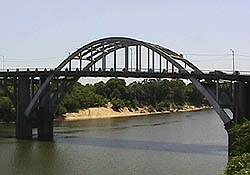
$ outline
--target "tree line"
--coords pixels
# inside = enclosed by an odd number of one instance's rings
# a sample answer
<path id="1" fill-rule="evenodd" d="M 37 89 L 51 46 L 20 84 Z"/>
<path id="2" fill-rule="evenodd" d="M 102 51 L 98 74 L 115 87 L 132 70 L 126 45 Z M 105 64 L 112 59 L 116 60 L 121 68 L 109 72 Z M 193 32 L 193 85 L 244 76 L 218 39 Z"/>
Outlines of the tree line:
<path id="1" fill-rule="evenodd" d="M 116 111 L 118 111 L 125 107 L 128 107 L 128 109 L 135 109 L 135 110 L 139 107 L 143 107 L 147 106 L 149 110 L 162 111 L 172 109 L 182 109 L 184 105 L 202 106 L 208 104 L 206 100 L 200 92 L 195 88 L 193 84 L 185 84 L 182 80 L 152 79 L 146 79 L 141 82 L 133 82 L 127 85 L 124 79 L 113 78 L 109 80 L 105 83 L 103 81 L 93 84 L 81 85 L 83 84 L 78 83 L 74 86 L 73 90 L 70 95 L 65 98 L 59 109 L 59 114 L 67 112 L 74 112 L 80 109 L 85 109 L 91 107 L 99 107 L 107 105 L 109 102 L 112 104 L 112 108 Z"/>
<path id="2" fill-rule="evenodd" d="M 74 86 L 71 92 L 63 101 L 60 105 L 57 114 L 59 116 L 65 113 L 70 112 L 76 112 L 81 109 L 85 109 L 91 107 L 101 107 L 105 106 L 109 103 L 111 103 L 112 107 L 115 111 L 119 111 L 125 107 L 136 110 L 140 107 L 146 107 L 150 110 L 155 111 L 162 111 L 172 109 L 182 109 L 184 105 L 200 106 L 208 104 L 206 100 L 196 88 L 193 84 L 189 83 L 190 84 L 185 83 L 181 80 L 177 79 L 170 80 L 166 79 L 146 79 L 141 82 L 133 82 L 127 85 L 124 79 L 112 78 L 106 82 L 106 83 L 102 81 L 94 84 L 90 84 L 82 85 L 81 83 L 77 82 Z M 15 111 L 9 99 L 0 91 L 0 120 L 5 121 L 13 121 L 15 117 Z"/>

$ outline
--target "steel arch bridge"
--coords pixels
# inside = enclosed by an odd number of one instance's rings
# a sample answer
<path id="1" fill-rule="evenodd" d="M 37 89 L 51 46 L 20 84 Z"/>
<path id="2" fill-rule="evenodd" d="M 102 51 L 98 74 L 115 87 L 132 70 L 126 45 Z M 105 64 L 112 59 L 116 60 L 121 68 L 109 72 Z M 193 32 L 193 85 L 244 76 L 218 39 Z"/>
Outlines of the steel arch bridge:
<path id="1" fill-rule="evenodd" d="M 78 62 L 76 65 L 76 70 L 81 71 L 97 71 L 105 73 L 107 71 L 107 61 L 111 61 L 107 59 L 108 55 L 113 53 L 113 67 L 109 71 L 115 72 L 119 71 L 117 67 L 117 51 L 124 48 L 124 60 L 119 60 L 124 62 L 124 66 L 121 71 L 125 74 L 129 72 L 134 72 L 139 73 L 143 71 L 154 73 L 155 71 L 155 58 L 157 54 L 159 56 L 160 62 L 158 71 L 161 72 L 169 71 L 169 65 L 172 73 L 176 71 L 186 74 L 191 74 L 191 72 L 202 73 L 197 67 L 187 60 L 181 55 L 161 46 L 154 44 L 129 38 L 119 37 L 112 37 L 110 38 L 106 38 L 94 41 L 82 47 L 76 51 L 63 61 L 55 70 L 44 82 L 36 94 L 33 98 L 25 111 L 25 116 L 30 116 L 33 110 L 37 106 L 37 102 L 43 93 L 45 97 L 50 95 L 45 93 L 46 89 L 53 80 L 58 75 L 57 73 L 61 71 L 67 66 L 66 70 L 71 71 L 72 67 L 73 61 L 77 60 Z M 191 77 L 189 78 L 192 82 L 197 88 L 207 99 L 214 108 L 221 118 L 225 124 L 226 123 L 230 122 L 230 119 L 214 98 L 198 80 Z M 59 95 L 61 98 L 57 99 L 57 105 L 63 99 L 64 95 L 70 91 L 73 84 L 78 81 L 81 76 L 74 76 L 71 83 L 65 81 L 61 86 L 63 90 Z M 129 67 L 129 48 L 135 47 L 136 59 L 135 68 Z M 142 58 L 141 60 L 142 47 L 147 50 L 147 69 L 142 70 Z M 166 68 L 162 70 L 162 62 L 161 58 L 166 60 Z M 96 69 L 96 64 L 101 60 L 101 68 Z M 87 64 L 83 65 L 83 61 L 87 61 Z"/>
<path id="2" fill-rule="evenodd" d="M 18 138 L 28 138 L 32 137 L 31 129 L 32 122 L 35 118 L 37 120 L 38 134 L 38 138 L 42 140 L 51 140 L 53 137 L 53 115 L 56 113 L 58 106 L 65 96 L 71 91 L 74 84 L 78 81 L 80 77 L 92 76 L 111 77 L 173 78 L 182 78 L 189 79 L 195 86 L 206 98 L 213 107 L 225 125 L 230 125 L 232 120 L 223 108 L 228 107 L 234 114 L 236 111 L 233 88 L 231 82 L 246 82 L 250 81 L 249 76 L 231 75 L 222 74 L 216 75 L 212 75 L 204 73 L 192 63 L 179 54 L 162 46 L 155 44 L 130 38 L 120 37 L 109 37 L 90 42 L 77 50 L 60 63 L 58 67 L 53 70 L 46 70 L 41 71 L 37 69 L 32 71 L 28 69 L 24 71 L 17 70 L 13 72 L 7 70 L 7 72 L 0 72 L 0 88 L 8 95 L 18 111 L 17 114 L 16 134 Z M 10 86 L 15 88 L 10 92 Z M 230 83 L 226 82 L 221 80 L 229 81 Z"/>

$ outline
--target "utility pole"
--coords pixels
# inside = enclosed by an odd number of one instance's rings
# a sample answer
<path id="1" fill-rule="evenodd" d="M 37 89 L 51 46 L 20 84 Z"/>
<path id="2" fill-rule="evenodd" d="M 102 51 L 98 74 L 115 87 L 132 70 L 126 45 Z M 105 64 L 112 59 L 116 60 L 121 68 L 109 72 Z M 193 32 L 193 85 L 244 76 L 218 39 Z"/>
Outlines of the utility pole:
<path id="1" fill-rule="evenodd" d="M 232 59 L 233 57 L 232 63 L 232 68 L 233 66 L 232 70 L 233 68 L 233 74 L 235 70 L 235 51 L 232 49 L 230 49 L 232 53 Z"/>

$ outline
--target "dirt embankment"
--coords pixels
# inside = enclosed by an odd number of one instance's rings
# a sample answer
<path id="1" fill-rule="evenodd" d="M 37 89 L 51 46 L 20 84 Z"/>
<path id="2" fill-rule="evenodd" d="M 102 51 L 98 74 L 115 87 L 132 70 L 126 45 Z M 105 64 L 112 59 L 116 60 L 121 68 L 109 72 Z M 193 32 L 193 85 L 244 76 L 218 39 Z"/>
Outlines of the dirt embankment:
<path id="1" fill-rule="evenodd" d="M 142 108 L 138 108 L 138 110 L 129 110 L 128 108 L 124 108 L 124 109 L 118 112 L 113 110 L 112 108 L 113 107 L 109 105 L 106 107 L 95 107 L 82 110 L 79 110 L 79 112 L 71 113 L 66 113 L 64 116 L 64 120 L 69 121 L 81 120 L 98 119 L 110 118 L 125 117 L 132 117 L 148 115 L 152 115 L 165 114 L 175 112 L 183 112 L 198 111 L 206 109 L 208 109 L 211 107 L 202 107 L 186 106 L 181 110 L 179 110 L 173 109 L 169 111 L 168 111 L 155 112 L 157 111 L 151 112 L 150 113 L 147 107 Z"/>

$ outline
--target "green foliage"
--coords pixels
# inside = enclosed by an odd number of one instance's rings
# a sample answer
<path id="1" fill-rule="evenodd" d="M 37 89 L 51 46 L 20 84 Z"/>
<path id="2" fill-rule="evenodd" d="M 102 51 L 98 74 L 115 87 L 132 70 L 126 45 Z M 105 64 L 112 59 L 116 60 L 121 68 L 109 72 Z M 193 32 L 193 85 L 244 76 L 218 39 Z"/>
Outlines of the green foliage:
<path id="1" fill-rule="evenodd" d="M 164 101 L 161 102 L 156 104 L 156 108 L 155 106 L 156 111 L 161 112 L 162 111 L 169 110 L 170 104 Z"/>
<path id="2" fill-rule="evenodd" d="M 4 94 L 2 90 L 0 88 L 0 97 L 4 96 Z"/>
<path id="3" fill-rule="evenodd" d="M 68 112 L 65 106 L 61 104 L 62 105 L 59 105 L 57 113 L 58 116 L 62 116 L 60 115 L 64 114 Z"/>
<path id="4" fill-rule="evenodd" d="M 126 83 L 124 79 L 119 79 L 116 78 L 108 80 L 105 86 L 104 91 L 107 96 L 105 97 L 109 99 L 115 98 L 126 99 L 129 95 L 128 90 L 126 86 Z"/>
<path id="5" fill-rule="evenodd" d="M 107 104 L 108 100 L 104 97 L 103 96 L 96 93 L 96 87 L 88 84 L 84 86 L 79 83 L 77 83 L 74 87 L 72 91 L 64 100 L 62 104 L 62 108 L 63 107 L 67 110 L 65 111 L 72 112 L 77 111 L 80 109 L 88 108 L 91 107 L 104 106 Z M 102 85 L 98 84 L 99 88 L 101 88 Z"/>
<path id="6" fill-rule="evenodd" d="M 155 109 L 153 105 L 148 105 L 148 111 L 151 112 L 155 112 Z"/>
<path id="7" fill-rule="evenodd" d="M 140 107 L 144 106 L 148 106 L 150 111 L 160 111 L 169 110 L 170 108 L 177 109 L 182 109 L 183 105 L 190 104 L 196 106 L 200 106 L 204 103 L 204 98 L 196 89 L 192 84 L 186 85 L 183 81 L 179 80 L 172 80 L 170 81 L 166 79 L 162 80 L 158 79 L 146 79 L 141 82 L 133 82 L 127 86 L 124 79 L 113 78 L 109 80 L 105 83 L 102 81 L 93 85 L 82 85 L 79 83 L 76 84 L 73 89 L 69 96 L 66 97 L 63 102 L 59 109 L 58 114 L 66 112 L 72 112 L 77 110 L 91 107 L 104 106 L 110 101 L 113 106 L 113 110 L 120 111 L 123 107 L 127 106 L 130 110 L 134 109 L 136 110 Z"/>
<path id="8" fill-rule="evenodd" d="M 95 89 L 95 93 L 100 95 L 104 97 L 107 97 L 107 95 L 105 91 L 105 88 L 106 84 L 102 81 L 99 82 L 94 84 Z"/>
<path id="9" fill-rule="evenodd" d="M 120 91 L 116 88 L 115 88 L 112 92 L 110 96 L 111 98 L 120 99 L 122 95 Z"/>
<path id="10" fill-rule="evenodd" d="M 4 97 L 0 97 L 0 120 L 8 122 L 16 120 L 15 119 L 15 111 L 12 105 L 10 100 L 8 99 L 10 98 Z"/>
<path id="11" fill-rule="evenodd" d="M 183 81 L 179 80 L 172 80 L 170 84 L 170 93 L 169 91 L 171 101 L 177 105 L 179 106 L 183 106 L 184 105 L 186 100 L 185 91 L 185 87 L 186 87 Z"/>
<path id="12" fill-rule="evenodd" d="M 161 111 L 168 110 L 171 108 L 177 109 L 181 109 L 185 104 L 191 104 L 196 106 L 200 106 L 204 103 L 204 99 L 192 84 L 187 85 L 181 80 L 172 80 L 170 81 L 166 79 L 146 79 L 141 82 L 134 82 L 128 85 L 127 86 L 124 79 L 113 78 L 109 80 L 105 83 L 102 81 L 93 85 L 87 84 L 88 85 L 83 85 L 79 83 L 75 84 L 71 92 L 63 101 L 58 108 L 57 115 L 61 115 L 67 112 L 75 112 L 81 109 L 85 109 L 91 107 L 97 107 L 106 106 L 110 101 L 112 105 L 113 103 L 113 108 L 118 111 L 127 106 L 130 110 L 135 109 L 136 111 L 139 107 L 148 106 L 150 111 Z M 14 110 L 8 98 L 4 97 L 4 93 L 0 89 L 0 120 L 14 120 Z M 36 89 L 39 87 L 35 87 Z"/>
<path id="13" fill-rule="evenodd" d="M 67 109 L 68 112 L 75 112 L 79 110 L 81 106 L 80 103 L 80 101 L 76 100 L 74 96 L 70 96 L 73 98 L 66 98 L 63 103 L 63 107 L 66 109 Z"/>
<path id="14" fill-rule="evenodd" d="M 125 107 L 125 104 L 123 100 L 119 99 L 113 99 L 111 100 L 112 108 L 114 111 L 118 111 L 118 112 L 123 108 Z"/>
<path id="15" fill-rule="evenodd" d="M 235 125 L 232 129 L 231 132 L 235 137 L 235 141 L 233 144 L 233 146 L 235 150 L 233 153 L 234 157 L 232 157 L 229 161 L 225 172 L 224 175 L 249 175 L 250 173 L 250 121 L 245 121 L 244 123 L 240 125 L 240 124 Z"/>
<path id="16" fill-rule="evenodd" d="M 246 121 L 242 124 L 238 124 L 233 127 L 231 131 L 235 138 L 235 143 L 234 141 L 233 145 L 235 148 L 234 155 L 240 155 L 244 153 L 250 153 L 250 121 Z"/>
<path id="17" fill-rule="evenodd" d="M 242 155 L 231 158 L 231 159 L 228 164 L 227 167 L 226 171 L 225 171 L 224 175 L 249 175 L 250 173 L 250 154 L 248 153 L 244 153 L 246 154 L 242 154 Z"/>
<path id="18" fill-rule="evenodd" d="M 130 104 L 131 108 L 136 109 L 137 109 L 137 108 L 139 105 L 139 103 L 137 99 L 135 97 L 131 102 Z"/>
<path id="19" fill-rule="evenodd" d="M 191 83 L 187 85 L 186 88 L 185 93 L 187 97 L 187 101 L 188 101 L 190 105 L 197 106 L 202 106 L 200 105 L 204 104 L 204 98 L 203 96 L 192 83 Z"/>

